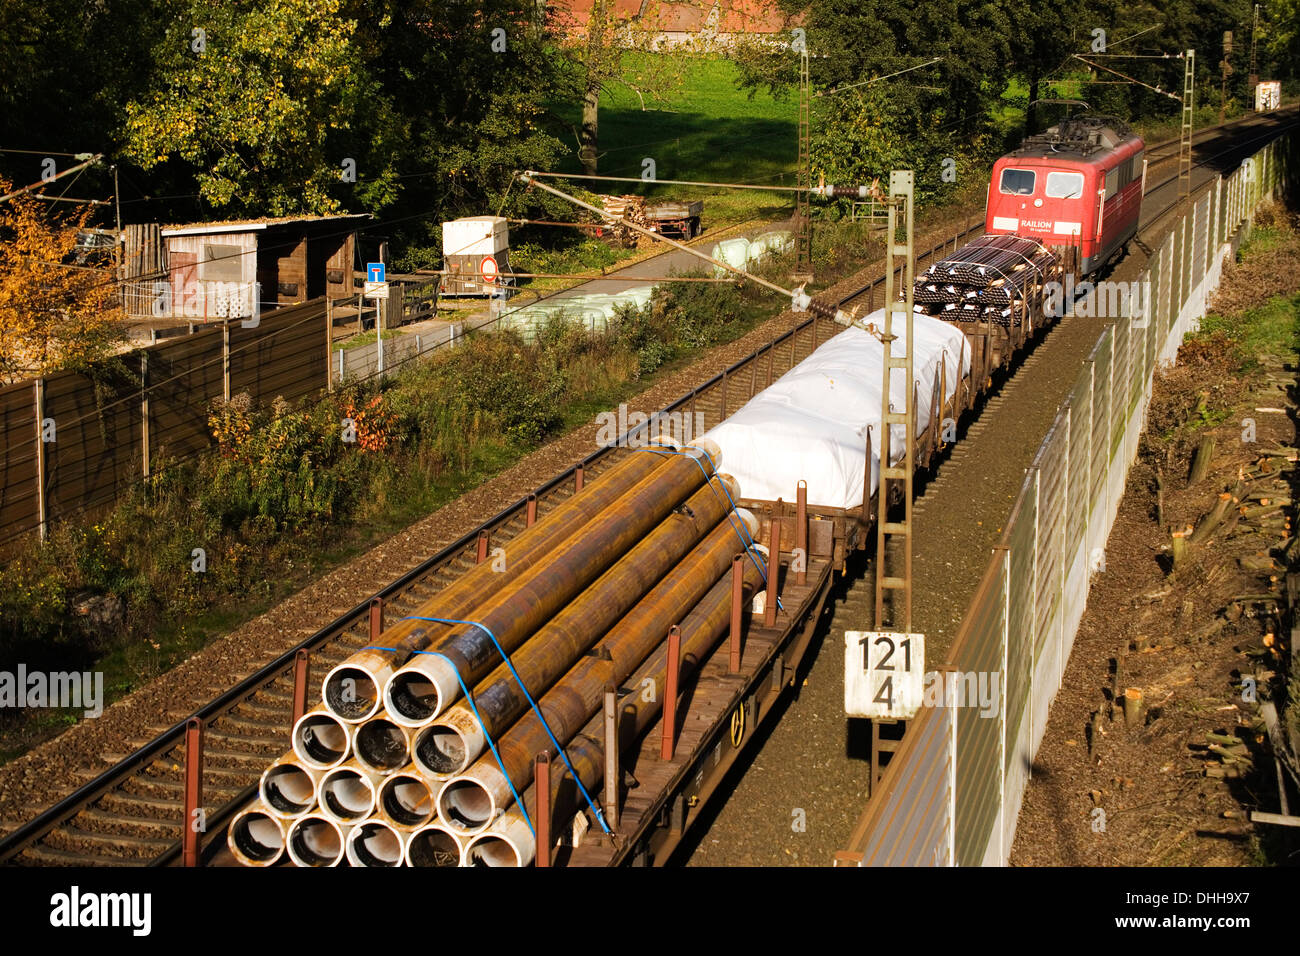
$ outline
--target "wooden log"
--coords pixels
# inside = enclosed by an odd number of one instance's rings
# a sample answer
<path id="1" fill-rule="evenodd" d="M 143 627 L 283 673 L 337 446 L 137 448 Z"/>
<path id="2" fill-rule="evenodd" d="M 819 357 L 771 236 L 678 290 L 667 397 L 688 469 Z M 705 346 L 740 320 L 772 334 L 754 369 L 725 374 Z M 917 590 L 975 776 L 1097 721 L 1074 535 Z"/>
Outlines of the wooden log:
<path id="1" fill-rule="evenodd" d="M 1240 512 L 1245 519 L 1253 519 L 1277 517 L 1285 517 L 1280 507 L 1276 505 L 1259 505 L 1255 506 L 1241 508 Z"/>
<path id="2" fill-rule="evenodd" d="M 1213 436 L 1203 436 L 1194 454 L 1189 475 L 1188 484 L 1193 485 L 1205 479 L 1208 474 L 1215 447 L 1215 440 Z"/>
<path id="3" fill-rule="evenodd" d="M 1189 539 L 1190 544 L 1201 544 L 1208 539 L 1223 521 L 1235 499 L 1231 493 L 1224 492 L 1219 495 L 1219 499 L 1213 508 L 1197 524 Z"/>
<path id="4" fill-rule="evenodd" d="M 1270 571 L 1278 569 L 1272 556 L 1247 555 L 1238 559 L 1239 566 L 1244 570 L 1255 571 Z"/>
<path id="5" fill-rule="evenodd" d="M 1235 746 L 1239 746 L 1244 748 L 1245 744 L 1240 738 L 1234 735 L 1225 734 L 1221 734 L 1214 732 L 1208 732 L 1205 734 L 1207 741 L 1212 744 L 1217 744 L 1228 747 Z"/>
<path id="6" fill-rule="evenodd" d="M 1180 566 L 1185 564 L 1188 553 L 1188 538 L 1190 534 L 1190 528 L 1171 532 L 1172 565 L 1170 573 L 1176 573 Z"/>
<path id="7" fill-rule="evenodd" d="M 1140 688 L 1134 688 L 1130 687 L 1125 690 L 1121 699 L 1126 729 L 1132 731 L 1140 728 L 1144 725 L 1145 703 L 1143 692 Z"/>

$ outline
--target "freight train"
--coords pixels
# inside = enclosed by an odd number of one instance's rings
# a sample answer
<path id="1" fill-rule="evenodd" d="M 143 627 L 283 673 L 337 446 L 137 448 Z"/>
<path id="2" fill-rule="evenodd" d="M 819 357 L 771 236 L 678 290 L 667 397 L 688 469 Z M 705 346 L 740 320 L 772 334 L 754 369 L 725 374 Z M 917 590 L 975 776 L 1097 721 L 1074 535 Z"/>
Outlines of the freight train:
<path id="1" fill-rule="evenodd" d="M 1085 115 L 1065 120 L 1041 134 L 1029 137 L 1019 148 L 998 160 L 994 165 L 987 198 L 986 233 L 997 235 L 1007 234 L 1036 239 L 1049 248 L 1077 248 L 1080 272 L 1086 276 L 1097 272 L 1120 254 L 1137 232 L 1146 176 L 1145 143 L 1114 117 Z"/>
<path id="2" fill-rule="evenodd" d="M 264 773 L 258 796 L 229 826 L 228 849 L 240 864 L 390 866 L 526 866 L 539 859 L 579 866 L 661 862 L 669 857 L 795 676 L 812 640 L 836 569 L 846 571 L 848 552 L 866 548 L 877 509 L 882 456 L 894 465 L 906 458 L 906 427 L 882 424 L 884 349 L 900 354 L 906 340 L 883 341 L 880 309 L 844 329 L 812 317 L 786 335 L 789 358 L 776 370 L 774 342 L 672 406 L 693 415 L 708 393 L 714 428 L 681 446 L 655 416 L 595 455 L 614 464 L 512 538 L 496 560 L 479 562 L 326 675 L 319 704 L 295 723 L 288 752 Z M 925 469 L 954 424 L 1053 317 L 1043 309 L 1045 287 L 1072 269 L 1098 270 L 1134 235 L 1139 207 L 1142 142 L 1113 120 L 1085 117 L 1062 123 L 997 162 L 990 185 L 987 233 L 916 277 L 912 323 L 913 383 L 894 380 L 890 406 L 915 409 L 913 461 Z"/>

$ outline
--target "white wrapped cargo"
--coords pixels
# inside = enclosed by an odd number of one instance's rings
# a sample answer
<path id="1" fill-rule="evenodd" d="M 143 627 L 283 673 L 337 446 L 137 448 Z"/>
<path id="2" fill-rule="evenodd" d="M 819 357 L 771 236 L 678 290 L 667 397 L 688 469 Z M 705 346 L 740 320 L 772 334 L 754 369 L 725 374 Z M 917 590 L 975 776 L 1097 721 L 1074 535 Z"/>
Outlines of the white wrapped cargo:
<path id="1" fill-rule="evenodd" d="M 736 478 L 744 499 L 794 499 L 798 481 L 807 481 L 808 504 L 828 508 L 854 508 L 862 505 L 867 436 L 870 432 L 873 452 L 870 478 L 872 493 L 878 487 L 883 346 L 874 333 L 854 325 L 829 340 L 707 435 L 721 447 L 724 470 Z M 941 360 L 947 368 L 946 399 L 954 397 L 959 377 L 970 373 L 970 356 L 962 333 L 954 325 L 917 313 L 914 324 L 914 369 L 918 390 L 919 431 L 930 423 L 932 391 Z M 898 462 L 905 453 L 905 428 L 898 424 L 892 428 L 891 461 Z M 890 407 L 902 410 L 906 398 L 901 374 L 895 376 Z M 883 308 L 862 321 L 877 328 L 883 324 Z M 899 329 L 893 354 L 904 355 L 904 329 Z"/>

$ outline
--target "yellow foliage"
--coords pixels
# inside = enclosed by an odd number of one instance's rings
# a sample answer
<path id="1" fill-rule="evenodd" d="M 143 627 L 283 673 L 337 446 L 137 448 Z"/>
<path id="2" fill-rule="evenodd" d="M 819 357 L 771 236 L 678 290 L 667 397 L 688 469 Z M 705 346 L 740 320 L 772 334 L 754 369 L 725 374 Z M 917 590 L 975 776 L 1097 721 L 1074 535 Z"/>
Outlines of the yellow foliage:
<path id="1" fill-rule="evenodd" d="M 55 213 L 26 194 L 0 204 L 0 381 L 13 382 L 67 368 L 81 368 L 113 352 L 126 333 L 112 269 L 70 266 L 78 231 L 86 226 L 91 207 L 79 207 L 70 213 Z M 0 194 L 9 192 L 13 185 L 0 175 Z"/>

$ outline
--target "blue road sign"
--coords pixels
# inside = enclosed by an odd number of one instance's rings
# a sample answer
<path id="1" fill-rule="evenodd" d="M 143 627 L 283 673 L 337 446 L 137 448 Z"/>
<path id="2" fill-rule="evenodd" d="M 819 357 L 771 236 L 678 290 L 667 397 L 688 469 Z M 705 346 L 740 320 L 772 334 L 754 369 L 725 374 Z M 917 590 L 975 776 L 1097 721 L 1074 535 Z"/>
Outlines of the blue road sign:
<path id="1" fill-rule="evenodd" d="M 375 282 L 386 282 L 386 265 L 382 262 L 372 262 L 367 264 L 368 281 Z"/>

